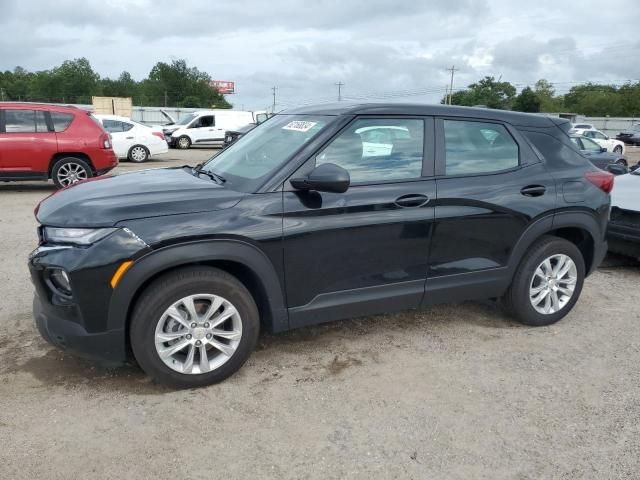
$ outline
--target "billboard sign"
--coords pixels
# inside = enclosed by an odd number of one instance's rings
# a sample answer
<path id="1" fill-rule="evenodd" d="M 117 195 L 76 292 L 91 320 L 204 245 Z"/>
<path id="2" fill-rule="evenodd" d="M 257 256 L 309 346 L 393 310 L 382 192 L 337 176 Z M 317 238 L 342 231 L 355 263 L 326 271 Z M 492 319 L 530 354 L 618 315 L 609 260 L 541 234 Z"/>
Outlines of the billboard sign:
<path id="1" fill-rule="evenodd" d="M 235 83 L 231 81 L 211 80 L 210 85 L 211 87 L 216 89 L 219 93 L 224 94 L 233 94 L 235 91 Z"/>

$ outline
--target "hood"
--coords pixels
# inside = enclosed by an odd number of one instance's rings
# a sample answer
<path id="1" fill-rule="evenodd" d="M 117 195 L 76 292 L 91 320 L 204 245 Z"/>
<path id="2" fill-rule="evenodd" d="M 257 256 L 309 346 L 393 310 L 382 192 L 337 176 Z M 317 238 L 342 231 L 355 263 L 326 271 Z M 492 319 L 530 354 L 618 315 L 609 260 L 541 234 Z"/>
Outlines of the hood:
<path id="1" fill-rule="evenodd" d="M 40 203 L 36 210 L 36 218 L 43 225 L 66 227 L 101 227 L 112 226 L 123 220 L 220 210 L 235 206 L 245 194 L 224 188 L 205 176 L 197 177 L 192 175 L 190 168 L 175 168 L 146 170 L 110 177 L 86 181 L 58 191 Z"/>
<path id="2" fill-rule="evenodd" d="M 640 212 L 640 197 L 637 192 L 640 192 L 640 175 L 634 173 L 617 176 L 614 181 L 614 185 L 611 196 L 612 207 L 616 207 L 628 210 Z"/>

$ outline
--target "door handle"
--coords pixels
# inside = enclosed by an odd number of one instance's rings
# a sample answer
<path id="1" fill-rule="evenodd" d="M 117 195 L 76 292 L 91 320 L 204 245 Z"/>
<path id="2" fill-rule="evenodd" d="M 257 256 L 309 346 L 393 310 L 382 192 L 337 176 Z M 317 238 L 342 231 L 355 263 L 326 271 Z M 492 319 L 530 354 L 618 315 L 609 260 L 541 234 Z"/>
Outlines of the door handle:
<path id="1" fill-rule="evenodd" d="M 134 137 L 132 136 L 128 136 L 130 137 L 126 137 L 126 139 L 134 139 Z"/>
<path id="2" fill-rule="evenodd" d="M 544 195 L 546 191 L 546 187 L 541 185 L 530 185 L 521 189 L 521 194 L 525 196 L 531 197 L 535 197 Z"/>
<path id="3" fill-rule="evenodd" d="M 408 194 L 400 197 L 395 200 L 395 204 L 401 207 L 419 207 L 425 204 L 429 201 L 429 197 L 425 195 L 421 194 Z"/>

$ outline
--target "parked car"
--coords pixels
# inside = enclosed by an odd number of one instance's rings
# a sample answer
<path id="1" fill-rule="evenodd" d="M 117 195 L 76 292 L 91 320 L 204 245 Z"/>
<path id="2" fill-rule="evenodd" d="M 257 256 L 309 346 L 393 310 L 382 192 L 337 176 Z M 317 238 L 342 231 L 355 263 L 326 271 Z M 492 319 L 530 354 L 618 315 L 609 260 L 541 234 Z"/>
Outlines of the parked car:
<path id="1" fill-rule="evenodd" d="M 581 134 L 585 137 L 589 138 L 602 147 L 606 148 L 607 152 L 612 152 L 619 155 L 623 155 L 625 151 L 625 147 L 624 142 L 619 140 L 613 139 L 608 136 L 600 131 L 596 130 L 586 130 Z"/>
<path id="2" fill-rule="evenodd" d="M 182 149 L 187 149 L 196 144 L 201 145 L 219 145 L 224 143 L 226 130 L 234 130 L 249 123 L 259 123 L 266 119 L 266 112 L 239 111 L 222 109 L 220 110 L 206 110 L 194 112 L 183 117 L 174 124 L 163 128 L 164 135 L 169 145 Z"/>
<path id="3" fill-rule="evenodd" d="M 337 104 L 303 108 L 279 114 L 202 165 L 140 171 L 69 188 L 43 201 L 36 210 L 41 242 L 28 261 L 36 291 L 33 313 L 42 336 L 56 346 L 111 362 L 123 362 L 131 355 L 154 380 L 175 387 L 197 387 L 221 381 L 239 369 L 254 349 L 261 329 L 277 332 L 338 319 L 470 299 L 499 298 L 516 320 L 531 326 L 549 325 L 563 318 L 577 302 L 586 276 L 595 270 L 607 250 L 605 235 L 614 176 L 593 166 L 569 140 L 567 120 L 513 112 L 460 107 L 392 104 L 354 105 Z M 364 156 L 362 132 L 397 128 L 409 134 L 392 139 L 380 156 Z"/>
<path id="4" fill-rule="evenodd" d="M 621 141 L 629 145 L 636 145 L 636 146 L 640 145 L 640 124 L 636 124 L 629 129 L 621 132 L 616 136 L 616 139 Z"/>
<path id="5" fill-rule="evenodd" d="M 583 136 L 575 136 L 571 135 L 571 140 L 591 162 L 597 167 L 606 171 L 609 165 L 616 164 L 627 167 L 627 161 L 625 157 L 616 153 L 607 152 L 605 147 L 601 146 L 591 139 Z"/>
<path id="6" fill-rule="evenodd" d="M 140 163 L 145 162 L 149 157 L 168 152 L 168 146 L 166 142 L 161 128 L 157 127 L 149 127 L 134 121 L 128 118 L 114 115 L 106 115 L 96 114 L 95 116 L 101 123 L 106 131 L 110 133 L 114 151 L 119 159 L 127 159 L 133 162 Z"/>
<path id="7" fill-rule="evenodd" d="M 572 134 L 578 135 L 582 135 L 585 131 L 594 131 L 598 130 L 591 124 L 585 123 L 575 123 L 577 124 L 572 124 L 570 132 Z"/>
<path id="8" fill-rule="evenodd" d="M 608 230 L 609 250 L 621 254 L 634 257 L 640 260 L 640 195 L 640 169 L 636 169 L 631 173 L 617 177 L 614 188 L 611 193 L 612 205 Z"/>
<path id="9" fill-rule="evenodd" d="M 117 166 L 118 160 L 113 151 L 109 135 L 89 112 L 74 107 L 48 104 L 0 102 L 0 181 L 52 180 L 57 187 L 65 187 L 84 179 L 104 174 Z"/>
<path id="10" fill-rule="evenodd" d="M 240 127 L 234 130 L 227 130 L 224 137 L 223 148 L 225 148 L 234 143 L 241 137 L 250 131 L 254 129 L 257 125 L 256 123 L 250 123 Z"/>

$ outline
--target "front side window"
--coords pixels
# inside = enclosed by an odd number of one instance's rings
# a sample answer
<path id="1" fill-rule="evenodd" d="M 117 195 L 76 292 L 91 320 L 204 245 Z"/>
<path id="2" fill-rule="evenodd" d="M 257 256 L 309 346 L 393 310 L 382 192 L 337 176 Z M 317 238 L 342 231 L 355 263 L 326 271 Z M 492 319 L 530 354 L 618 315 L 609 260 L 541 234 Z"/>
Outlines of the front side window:
<path id="1" fill-rule="evenodd" d="M 215 117 L 211 115 L 207 115 L 209 116 L 203 116 L 197 119 L 194 123 L 191 128 L 200 128 L 211 127 L 215 126 Z"/>
<path id="2" fill-rule="evenodd" d="M 18 109 L 18 110 L 7 109 L 5 112 L 5 133 L 36 133 L 36 125 L 35 110 Z"/>
<path id="3" fill-rule="evenodd" d="M 333 163 L 344 168 L 350 173 L 351 183 L 370 183 L 419 178 L 422 172 L 424 141 L 424 121 L 420 119 L 402 119 L 398 118 L 376 119 L 357 119 L 350 125 L 316 157 L 316 164 Z"/>
<path id="4" fill-rule="evenodd" d="M 454 120 L 444 120 L 445 150 L 445 171 L 447 175 L 467 175 L 497 172 L 514 168 L 519 165 L 519 152 L 518 145 L 503 125 L 491 123 Z"/>
<path id="5" fill-rule="evenodd" d="M 601 150 L 601 146 L 594 141 L 588 138 L 582 138 L 581 141 L 583 146 L 583 150 L 589 151 L 592 152 L 600 152 Z"/>
<path id="6" fill-rule="evenodd" d="M 205 164 L 203 169 L 220 175 L 226 180 L 224 184 L 228 188 L 245 192 L 254 192 L 265 182 L 269 179 L 301 148 L 311 140 L 336 118 L 331 116 L 311 115 L 284 115 L 275 116 L 254 128 Z"/>

